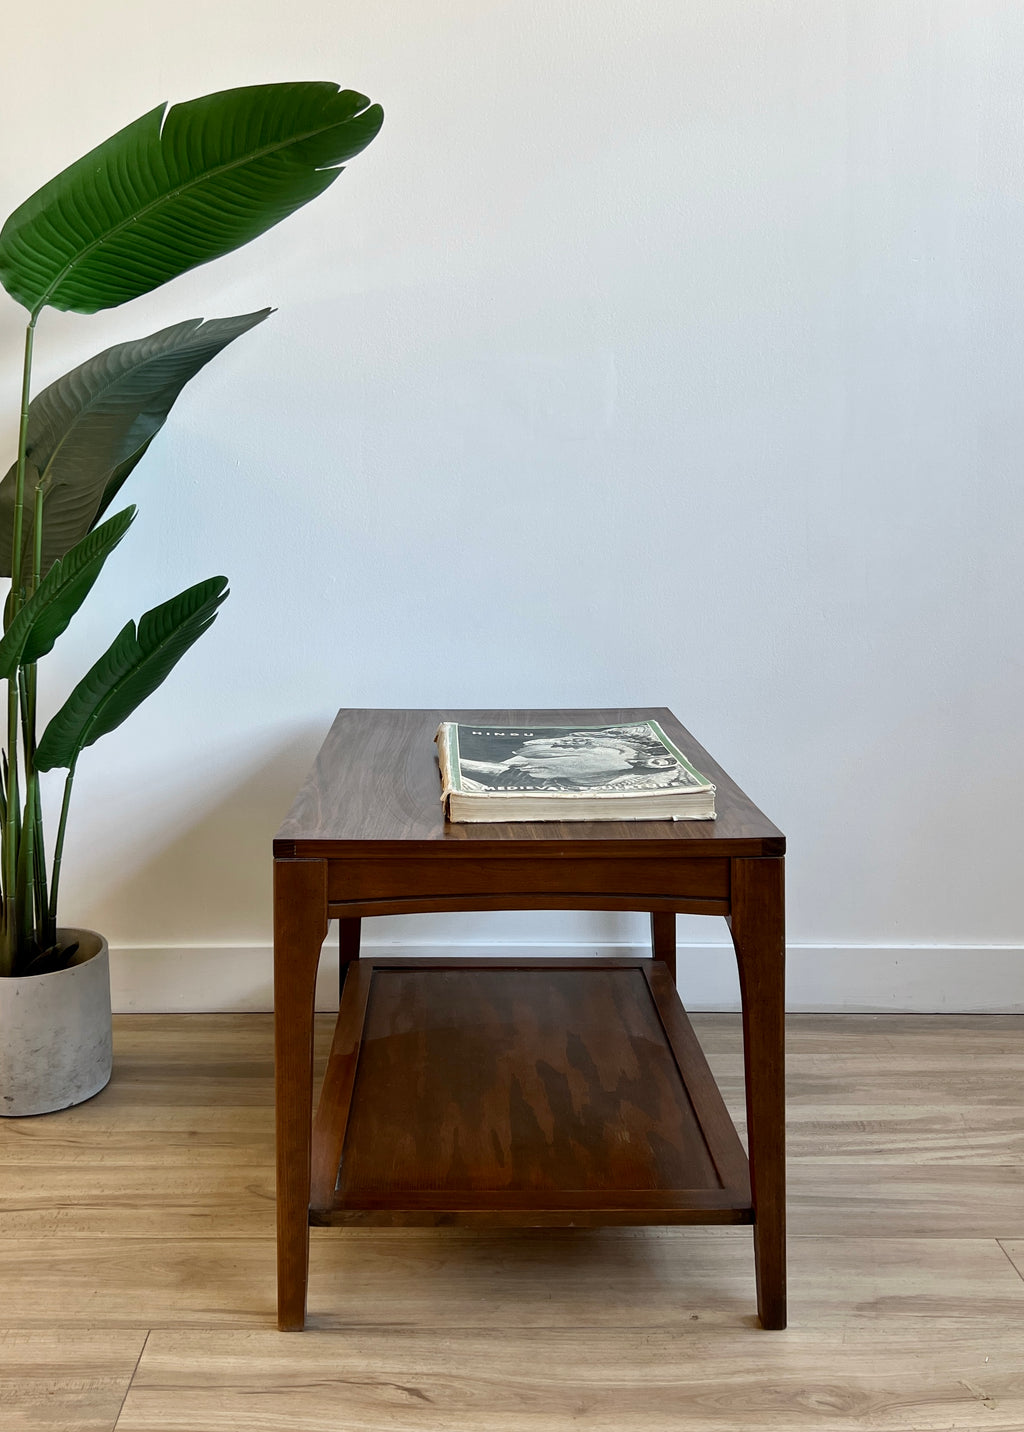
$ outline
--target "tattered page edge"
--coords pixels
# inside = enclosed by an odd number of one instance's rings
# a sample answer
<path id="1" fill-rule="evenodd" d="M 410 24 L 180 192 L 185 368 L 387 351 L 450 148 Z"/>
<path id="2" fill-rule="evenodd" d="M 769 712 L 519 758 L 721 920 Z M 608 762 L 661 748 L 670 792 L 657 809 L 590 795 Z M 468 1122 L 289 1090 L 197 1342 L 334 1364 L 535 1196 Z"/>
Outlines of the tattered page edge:
<path id="1" fill-rule="evenodd" d="M 446 721 L 439 724 L 434 739 L 437 746 L 442 789 L 440 797 L 445 818 L 450 820 L 450 797 L 453 791 L 460 790 L 457 723 Z M 454 762 L 451 756 L 454 737 Z"/>

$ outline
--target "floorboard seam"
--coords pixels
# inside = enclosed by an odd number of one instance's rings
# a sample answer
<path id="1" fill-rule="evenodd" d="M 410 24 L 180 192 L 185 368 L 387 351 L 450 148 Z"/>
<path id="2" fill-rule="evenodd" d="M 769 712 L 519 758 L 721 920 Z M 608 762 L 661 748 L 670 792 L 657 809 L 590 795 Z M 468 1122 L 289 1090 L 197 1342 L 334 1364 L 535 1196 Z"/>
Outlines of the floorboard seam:
<path id="1" fill-rule="evenodd" d="M 1023 1282 L 1024 1280 L 1024 1274 L 1015 1262 L 1005 1247 L 1001 1239 L 995 1239 L 996 1243 L 1004 1254 L 1014 1271 Z"/>
<path id="2" fill-rule="evenodd" d="M 117 1427 L 121 1420 L 127 1398 L 130 1392 L 146 1349 L 152 1329 L 148 1329 L 131 1375 L 128 1381 L 123 1397 L 110 1432 L 116 1432 Z"/>

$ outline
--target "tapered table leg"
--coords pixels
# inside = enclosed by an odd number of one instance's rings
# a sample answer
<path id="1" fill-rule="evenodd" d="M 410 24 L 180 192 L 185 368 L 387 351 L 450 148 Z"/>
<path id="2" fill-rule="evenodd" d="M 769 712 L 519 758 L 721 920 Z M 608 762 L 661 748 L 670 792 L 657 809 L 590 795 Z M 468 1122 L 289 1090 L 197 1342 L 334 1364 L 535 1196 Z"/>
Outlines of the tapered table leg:
<path id="1" fill-rule="evenodd" d="M 651 914 L 651 936 L 653 957 L 664 962 L 674 983 L 676 979 L 676 915 L 673 911 L 665 912 L 658 911 Z"/>
<path id="2" fill-rule="evenodd" d="M 275 860 L 274 876 L 275 964 L 275 1080 L 277 1193 L 278 1325 L 283 1330 L 300 1330 L 304 1327 L 308 1270 L 315 982 L 321 947 L 327 931 L 326 863 L 320 860 Z"/>
<path id="3" fill-rule="evenodd" d="M 763 1328 L 780 1329 L 786 1326 L 785 1129 L 784 1005 L 785 997 L 784 862 L 781 856 L 732 860 L 730 927 L 738 961 L 743 1020 L 748 1146 L 754 1213 L 754 1244 L 758 1310 Z"/>

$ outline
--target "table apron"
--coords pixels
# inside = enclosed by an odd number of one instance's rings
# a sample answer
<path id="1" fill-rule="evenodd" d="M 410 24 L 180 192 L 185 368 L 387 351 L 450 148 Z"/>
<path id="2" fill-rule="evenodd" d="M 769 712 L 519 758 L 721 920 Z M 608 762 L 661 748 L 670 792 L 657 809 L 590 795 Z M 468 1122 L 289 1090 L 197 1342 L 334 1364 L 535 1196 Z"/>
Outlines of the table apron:
<path id="1" fill-rule="evenodd" d="M 669 901 L 675 906 L 688 902 L 709 903 L 716 907 L 706 913 L 722 913 L 728 906 L 730 894 L 730 861 L 726 858 L 554 858 L 547 854 L 533 857 L 440 860 L 428 858 L 349 857 L 328 860 L 327 895 L 330 904 L 481 899 L 487 902 L 476 908 L 502 909 L 502 897 L 537 902 L 537 908 L 584 908 L 577 903 L 581 897 L 615 900 L 612 908 L 626 908 L 619 902 L 633 900 L 632 908 L 655 908 L 649 900 Z"/>
<path id="2" fill-rule="evenodd" d="M 329 919 L 356 920 L 384 916 L 439 913 L 530 910 L 602 911 L 679 914 L 728 917 L 731 909 L 728 901 L 646 895 L 571 893 L 556 895 L 540 894 L 493 896 L 469 895 L 453 895 L 407 899 L 331 901 L 326 909 Z"/>

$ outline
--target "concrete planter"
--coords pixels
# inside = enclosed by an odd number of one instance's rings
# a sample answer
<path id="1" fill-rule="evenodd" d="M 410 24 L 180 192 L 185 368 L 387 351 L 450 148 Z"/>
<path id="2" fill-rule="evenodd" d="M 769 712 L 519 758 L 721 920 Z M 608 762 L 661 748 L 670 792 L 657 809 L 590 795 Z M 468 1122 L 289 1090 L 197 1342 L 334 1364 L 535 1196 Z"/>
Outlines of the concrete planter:
<path id="1" fill-rule="evenodd" d="M 93 931 L 59 930 L 61 943 L 80 942 L 77 962 L 68 969 L 41 975 L 0 979 L 0 1114 L 11 1117 L 48 1113 L 78 1104 L 98 1093 L 110 1080 L 112 1061 L 109 955 L 107 941 Z"/>

